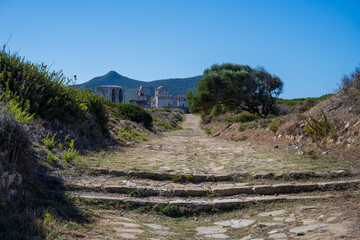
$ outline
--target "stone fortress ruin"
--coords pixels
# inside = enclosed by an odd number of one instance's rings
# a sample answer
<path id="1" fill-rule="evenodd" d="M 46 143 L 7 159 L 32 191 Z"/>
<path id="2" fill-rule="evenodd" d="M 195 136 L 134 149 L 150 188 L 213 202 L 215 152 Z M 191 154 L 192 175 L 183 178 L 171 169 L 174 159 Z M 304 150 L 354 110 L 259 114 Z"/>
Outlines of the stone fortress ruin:
<path id="1" fill-rule="evenodd" d="M 129 103 L 134 104 L 135 104 L 144 108 L 148 108 L 151 107 L 151 97 L 150 92 L 147 86 L 140 86 L 136 94 L 137 95 L 137 99 L 135 100 L 130 100 Z"/>
<path id="2" fill-rule="evenodd" d="M 166 108 L 176 108 L 187 109 L 187 105 L 186 98 L 184 95 L 173 96 L 170 94 L 168 89 L 163 86 L 159 86 L 159 87 L 155 89 L 155 97 L 151 99 L 150 89 L 146 86 L 140 86 L 136 93 L 137 98 L 129 101 L 129 103 L 134 104 L 140 106 L 144 108 L 157 108 L 161 107 Z M 112 85 L 105 85 L 101 86 L 97 86 L 95 89 L 95 94 L 102 95 L 107 99 L 113 102 L 118 103 L 125 102 L 125 88 L 120 86 Z"/>
<path id="3" fill-rule="evenodd" d="M 120 86 L 112 85 L 104 85 L 102 86 L 97 86 L 95 89 L 95 94 L 99 95 L 103 95 L 105 99 L 107 99 L 111 101 L 112 102 L 119 103 L 124 102 L 125 98 L 125 88 L 124 88 Z"/>

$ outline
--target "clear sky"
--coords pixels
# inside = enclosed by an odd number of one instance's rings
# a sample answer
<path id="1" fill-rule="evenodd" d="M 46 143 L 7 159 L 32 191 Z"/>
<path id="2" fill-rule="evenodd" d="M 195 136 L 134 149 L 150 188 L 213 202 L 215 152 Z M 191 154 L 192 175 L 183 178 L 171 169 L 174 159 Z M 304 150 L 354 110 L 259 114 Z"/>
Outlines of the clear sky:
<path id="1" fill-rule="evenodd" d="M 360 0 L 322 0 L 216 0 L 116 0 L 112 1 L 106 0 L 63 0 L 59 1 L 43 0 L 0 0 L 0 45 L 4 44 L 12 33 L 7 49 L 16 52 L 34 62 L 43 62 L 52 66 L 52 70 L 62 70 L 66 76 L 70 77 L 76 74 L 80 83 L 114 70 L 120 74 L 134 79 L 146 81 L 179 77 L 188 77 L 202 74 L 204 70 L 213 64 L 227 62 L 250 65 L 251 67 L 262 66 L 271 73 L 279 76 L 285 82 L 283 98 L 319 96 L 333 91 L 344 74 L 351 73 L 360 63 Z"/>

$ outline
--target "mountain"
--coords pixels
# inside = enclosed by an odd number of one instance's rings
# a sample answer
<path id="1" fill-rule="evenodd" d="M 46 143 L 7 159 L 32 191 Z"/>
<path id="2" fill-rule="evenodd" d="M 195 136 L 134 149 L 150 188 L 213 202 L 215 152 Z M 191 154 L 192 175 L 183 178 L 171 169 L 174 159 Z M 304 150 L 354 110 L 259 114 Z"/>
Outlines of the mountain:
<path id="1" fill-rule="evenodd" d="M 96 86 L 107 85 L 116 85 L 124 87 L 126 90 L 126 97 L 125 101 L 127 102 L 132 99 L 136 99 L 136 92 L 141 85 L 148 86 L 150 91 L 151 95 L 154 96 L 154 92 L 156 87 L 162 86 L 166 87 L 173 96 L 181 95 L 185 95 L 188 89 L 195 90 L 195 84 L 200 81 L 202 75 L 186 78 L 177 78 L 158 80 L 148 82 L 136 80 L 123 76 L 114 71 L 110 71 L 105 75 L 94 78 L 84 83 L 75 86 L 80 89 L 86 88 L 90 88 L 94 91 Z"/>

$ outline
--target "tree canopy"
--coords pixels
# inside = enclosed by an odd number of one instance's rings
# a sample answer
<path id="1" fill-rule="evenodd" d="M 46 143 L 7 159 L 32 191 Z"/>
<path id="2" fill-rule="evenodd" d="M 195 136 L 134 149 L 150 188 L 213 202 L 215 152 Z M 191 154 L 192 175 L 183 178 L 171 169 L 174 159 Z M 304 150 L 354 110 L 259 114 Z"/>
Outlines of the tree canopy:
<path id="1" fill-rule="evenodd" d="M 254 69 L 246 65 L 242 65 L 226 63 L 221 65 L 216 64 L 205 70 L 202 79 L 195 86 L 197 92 L 187 91 L 187 98 L 188 104 L 191 112 L 206 112 L 215 111 L 215 112 L 232 110 L 238 107 L 251 113 L 262 114 L 266 116 L 274 111 L 276 99 L 282 91 L 283 83 L 278 76 L 269 74 L 264 68 Z"/>

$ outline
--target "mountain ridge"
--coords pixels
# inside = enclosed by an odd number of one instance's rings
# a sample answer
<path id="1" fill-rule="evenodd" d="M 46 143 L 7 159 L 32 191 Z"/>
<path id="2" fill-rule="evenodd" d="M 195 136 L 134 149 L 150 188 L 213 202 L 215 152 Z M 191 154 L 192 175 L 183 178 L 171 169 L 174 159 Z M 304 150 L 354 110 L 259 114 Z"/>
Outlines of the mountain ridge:
<path id="1" fill-rule="evenodd" d="M 132 99 L 136 99 L 136 91 L 141 85 L 150 87 L 149 88 L 151 96 L 154 96 L 154 92 L 156 87 L 162 86 L 166 87 L 173 96 L 181 95 L 185 95 L 187 90 L 191 90 L 195 91 L 195 84 L 200 81 L 202 75 L 192 77 L 184 78 L 174 78 L 155 80 L 146 82 L 144 81 L 132 79 L 128 77 L 122 75 L 113 70 L 102 76 L 95 77 L 88 81 L 81 84 L 77 84 L 76 87 L 80 89 L 89 88 L 94 91 L 96 86 L 107 85 L 116 85 L 124 87 L 126 89 L 125 100 L 127 102 Z"/>

